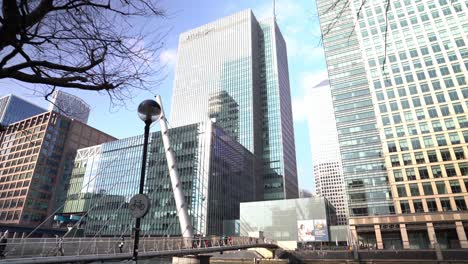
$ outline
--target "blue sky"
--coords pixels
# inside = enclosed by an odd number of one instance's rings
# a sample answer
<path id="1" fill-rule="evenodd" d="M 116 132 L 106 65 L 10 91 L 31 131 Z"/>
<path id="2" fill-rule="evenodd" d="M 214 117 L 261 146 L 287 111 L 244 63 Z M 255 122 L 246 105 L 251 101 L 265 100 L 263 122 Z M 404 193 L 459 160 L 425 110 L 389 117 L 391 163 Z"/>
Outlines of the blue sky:
<path id="1" fill-rule="evenodd" d="M 155 25 L 147 25 L 148 28 L 158 29 L 169 32 L 164 41 L 165 45 L 158 58 L 153 58 L 155 62 L 166 65 L 164 70 L 166 77 L 163 82 L 149 91 L 138 90 L 132 91 L 133 97 L 125 102 L 125 106 L 112 106 L 107 95 L 91 92 L 65 89 L 65 91 L 79 96 L 91 105 L 92 111 L 88 124 L 96 128 L 120 138 L 141 134 L 143 129 L 143 124 L 136 115 L 136 110 L 138 103 L 145 99 L 151 98 L 156 94 L 161 94 L 165 110 L 169 116 L 171 102 L 174 67 L 177 59 L 177 51 L 178 37 L 180 33 L 244 9 L 251 8 L 258 19 L 272 16 L 273 0 L 232 0 L 228 1 L 210 0 L 191 1 L 187 0 L 159 1 L 169 14 L 168 19 L 153 21 Z M 307 111 L 302 110 L 308 105 L 302 99 L 306 93 L 307 89 L 318 83 L 326 77 L 326 65 L 320 41 L 319 21 L 316 12 L 315 2 L 310 0 L 276 0 L 276 7 L 277 21 L 287 43 L 288 51 L 290 82 L 293 101 L 293 109 L 299 182 L 300 188 L 313 190 L 312 160 L 309 141 L 309 131 L 307 125 Z M 17 94 L 34 103 L 46 107 L 47 103 L 41 96 L 43 88 L 9 80 L 0 80 L 0 95 L 11 93 Z"/>

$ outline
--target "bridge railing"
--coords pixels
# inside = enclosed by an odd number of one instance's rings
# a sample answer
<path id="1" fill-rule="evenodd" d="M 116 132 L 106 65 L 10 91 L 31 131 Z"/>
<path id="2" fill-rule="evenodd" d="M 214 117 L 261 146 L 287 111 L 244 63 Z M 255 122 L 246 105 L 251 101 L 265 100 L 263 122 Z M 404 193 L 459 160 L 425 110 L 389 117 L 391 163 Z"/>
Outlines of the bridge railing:
<path id="1" fill-rule="evenodd" d="M 59 256 L 104 255 L 130 253 L 133 251 L 133 238 L 129 237 L 125 237 L 124 239 L 118 238 L 102 237 L 104 238 L 65 238 L 61 241 L 55 238 L 44 238 L 12 239 L 8 241 L 5 252 L 6 258 L 44 257 Z M 248 237 L 214 237 L 197 237 L 193 238 L 169 237 L 147 237 L 140 239 L 139 252 L 172 251 L 177 251 L 183 249 L 238 246 L 248 246 L 261 243 L 274 243 L 274 241 L 265 241 L 260 239 Z"/>

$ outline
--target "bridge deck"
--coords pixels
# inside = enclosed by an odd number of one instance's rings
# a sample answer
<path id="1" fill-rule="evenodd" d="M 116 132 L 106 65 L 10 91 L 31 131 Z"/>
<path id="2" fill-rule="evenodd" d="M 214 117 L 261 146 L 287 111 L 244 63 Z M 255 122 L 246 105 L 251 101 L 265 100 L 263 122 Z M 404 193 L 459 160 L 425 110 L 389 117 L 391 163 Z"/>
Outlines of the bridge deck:
<path id="1" fill-rule="evenodd" d="M 30 239 L 13 241 L 7 245 L 6 256 L 9 263 L 63 263 L 81 261 L 95 261 L 116 260 L 131 259 L 133 248 L 133 240 L 127 239 L 123 244 L 121 253 L 119 245 L 123 240 L 116 238 L 98 238 L 94 239 L 84 238 L 67 238 L 61 243 L 55 239 Z M 140 241 L 139 252 L 139 256 L 143 258 L 173 256 L 194 255 L 208 253 L 252 248 L 259 247 L 273 249 L 278 248 L 276 244 L 269 242 L 259 241 L 255 239 L 243 237 L 235 237 L 228 241 L 226 239 L 214 238 L 201 238 L 188 240 L 180 238 L 145 238 Z"/>

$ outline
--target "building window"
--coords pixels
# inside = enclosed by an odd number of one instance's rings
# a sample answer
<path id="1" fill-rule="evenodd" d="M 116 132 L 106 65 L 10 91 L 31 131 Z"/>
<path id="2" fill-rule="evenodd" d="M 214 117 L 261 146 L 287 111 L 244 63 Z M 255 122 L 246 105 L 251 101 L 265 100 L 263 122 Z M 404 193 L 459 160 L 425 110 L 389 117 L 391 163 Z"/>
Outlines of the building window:
<path id="1" fill-rule="evenodd" d="M 452 144 L 460 144 L 460 138 L 457 132 L 453 133 L 450 133 L 449 136 L 451 143 Z"/>
<path id="2" fill-rule="evenodd" d="M 433 141 L 431 136 L 427 136 L 423 138 L 424 146 L 427 148 L 433 147 L 434 146 Z"/>
<path id="3" fill-rule="evenodd" d="M 435 165 L 437 166 L 431 166 L 431 168 L 433 175 L 434 178 L 441 178 L 442 176 L 442 171 L 439 165 Z"/>
<path id="4" fill-rule="evenodd" d="M 443 135 L 438 135 L 436 136 L 436 140 L 438 144 L 438 146 L 446 146 L 447 144 L 446 140 L 444 135 L 442 134 Z"/>
<path id="5" fill-rule="evenodd" d="M 438 103 L 442 103 L 446 102 L 446 101 L 445 97 L 443 93 L 439 93 L 437 94 L 436 95 L 436 96 Z"/>
<path id="6" fill-rule="evenodd" d="M 442 198 L 440 199 L 442 210 L 443 211 L 452 211 L 450 200 L 450 198 Z"/>
<path id="7" fill-rule="evenodd" d="M 399 182 L 403 181 L 403 177 L 402 172 L 401 170 L 394 170 L 393 173 L 395 181 L 395 182 Z"/>
<path id="8" fill-rule="evenodd" d="M 420 196 L 419 187 L 418 189 L 418 184 L 409 184 L 411 196 Z"/>
<path id="9" fill-rule="evenodd" d="M 437 152 L 435 151 L 428 151 L 427 153 L 429 161 L 429 162 L 434 163 L 432 162 L 437 162 L 438 160 L 437 156 Z"/>
<path id="10" fill-rule="evenodd" d="M 407 197 L 407 193 L 406 190 L 405 185 L 397 185 L 397 189 L 398 197 Z"/>
<path id="11" fill-rule="evenodd" d="M 413 200 L 413 206 L 416 213 L 419 213 L 424 212 L 422 201 L 418 199 L 419 200 Z"/>
<path id="12" fill-rule="evenodd" d="M 446 186 L 444 181 L 439 181 L 441 182 L 436 182 L 437 191 L 439 195 L 441 194 L 445 194 L 447 193 L 446 188 Z"/>
<path id="13" fill-rule="evenodd" d="M 456 197 L 455 199 L 455 203 L 458 211 L 466 211 L 467 209 L 466 203 L 464 197 Z"/>
<path id="14" fill-rule="evenodd" d="M 432 121 L 432 125 L 434 132 L 439 132 L 443 130 L 440 121 Z"/>
<path id="15" fill-rule="evenodd" d="M 427 179 L 429 178 L 429 174 L 427 168 L 425 167 L 422 167 L 418 168 L 418 170 L 420 179 Z"/>
<path id="16" fill-rule="evenodd" d="M 400 149 L 401 151 L 405 151 L 409 150 L 409 148 L 408 143 L 406 139 L 402 140 L 400 140 L 399 143 Z"/>
<path id="17" fill-rule="evenodd" d="M 396 155 L 392 155 L 391 157 L 391 161 L 392 167 L 395 167 L 400 166 L 400 162 L 398 156 Z"/>
<path id="18" fill-rule="evenodd" d="M 410 169 L 406 169 L 407 180 L 410 181 L 416 180 L 416 176 L 415 172 L 413 168 L 408 168 Z"/>
<path id="19" fill-rule="evenodd" d="M 412 146 L 413 150 L 419 149 L 421 148 L 421 144 L 420 143 L 419 138 L 412 138 L 411 141 Z"/>
<path id="20" fill-rule="evenodd" d="M 421 164 L 425 163 L 425 161 L 424 156 L 422 152 L 417 152 L 419 153 L 415 153 L 415 159 L 417 164 Z"/>
<path id="21" fill-rule="evenodd" d="M 434 193 L 433 194 L 432 184 L 429 182 L 424 182 L 426 183 L 422 183 L 424 192 L 424 195 L 433 195 Z"/>
<path id="22" fill-rule="evenodd" d="M 411 155 L 409 154 L 403 154 L 402 156 L 404 165 L 411 165 L 412 163 Z"/>
<path id="23" fill-rule="evenodd" d="M 428 113 L 430 118 L 434 118 L 438 117 L 438 115 L 437 110 L 433 107 L 432 107 L 428 109 Z"/>
<path id="24" fill-rule="evenodd" d="M 456 128 L 455 125 L 455 124 L 452 118 L 447 118 L 449 119 L 445 119 L 444 122 L 447 130 L 454 130 Z"/>
<path id="25" fill-rule="evenodd" d="M 456 172 L 455 168 L 453 164 L 446 164 L 445 166 L 445 170 L 448 177 L 452 177 L 456 176 Z"/>
<path id="26" fill-rule="evenodd" d="M 468 163 L 460 163 L 458 164 L 460 171 L 461 175 L 464 176 L 468 176 Z"/>
<path id="27" fill-rule="evenodd" d="M 460 184 L 458 180 L 454 180 L 449 182 L 450 184 L 450 188 L 451 186 L 452 193 L 461 193 L 461 188 Z"/>
<path id="28" fill-rule="evenodd" d="M 400 205 L 402 213 L 403 214 L 407 214 L 411 213 L 409 203 L 406 201 L 400 201 Z"/>
<path id="29" fill-rule="evenodd" d="M 435 199 L 426 199 L 426 202 L 428 209 L 429 212 L 436 212 L 437 210 L 437 205 Z"/>
<path id="30" fill-rule="evenodd" d="M 396 145 L 394 141 L 390 141 L 387 143 L 388 147 L 388 151 L 391 152 L 396 152 L 397 150 Z"/>
<path id="31" fill-rule="evenodd" d="M 449 150 L 447 149 L 443 149 L 445 150 L 440 150 L 441 156 L 443 161 L 450 161 L 451 159 L 451 155 Z"/>
<path id="32" fill-rule="evenodd" d="M 455 154 L 456 160 L 461 160 L 465 159 L 464 151 L 463 148 L 454 148 L 454 152 Z"/>

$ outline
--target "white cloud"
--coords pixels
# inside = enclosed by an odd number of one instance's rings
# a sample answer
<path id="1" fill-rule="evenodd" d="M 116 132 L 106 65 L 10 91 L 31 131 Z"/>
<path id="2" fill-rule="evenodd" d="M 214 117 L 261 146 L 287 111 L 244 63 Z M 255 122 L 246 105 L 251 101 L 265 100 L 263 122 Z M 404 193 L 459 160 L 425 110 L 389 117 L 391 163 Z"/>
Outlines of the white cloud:
<path id="1" fill-rule="evenodd" d="M 310 94 L 310 88 L 311 88 L 317 85 L 328 78 L 327 71 L 318 71 L 314 72 L 309 72 L 302 75 L 300 86 L 301 91 L 299 92 L 300 96 L 292 97 L 292 102 L 293 120 L 296 122 L 307 121 L 311 118 L 310 113 L 311 105 L 313 101 Z"/>
<path id="2" fill-rule="evenodd" d="M 160 60 L 161 64 L 166 65 L 167 65 L 170 67 L 174 67 L 177 61 L 177 50 L 175 49 L 166 49 L 162 51 L 160 55 Z"/>

